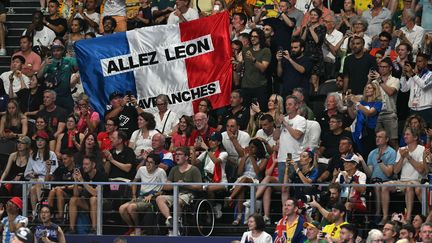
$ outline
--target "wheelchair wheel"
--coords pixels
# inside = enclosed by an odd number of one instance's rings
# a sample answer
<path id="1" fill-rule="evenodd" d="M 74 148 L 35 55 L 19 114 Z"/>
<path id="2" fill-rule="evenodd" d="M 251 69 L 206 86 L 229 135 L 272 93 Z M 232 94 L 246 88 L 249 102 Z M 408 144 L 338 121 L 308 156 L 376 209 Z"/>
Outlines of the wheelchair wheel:
<path id="1" fill-rule="evenodd" d="M 196 220 L 196 225 L 199 233 L 203 236 L 207 237 L 211 235 L 214 229 L 215 221 L 215 216 L 213 210 L 212 204 L 207 200 L 203 199 L 205 200 L 200 201 L 197 207 L 196 212 L 195 218 Z"/>

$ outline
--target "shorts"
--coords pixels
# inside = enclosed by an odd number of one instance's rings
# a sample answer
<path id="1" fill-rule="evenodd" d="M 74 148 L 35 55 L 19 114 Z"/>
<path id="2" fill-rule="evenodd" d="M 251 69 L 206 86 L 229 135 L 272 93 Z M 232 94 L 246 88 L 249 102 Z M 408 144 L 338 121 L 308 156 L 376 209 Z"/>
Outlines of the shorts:
<path id="1" fill-rule="evenodd" d="M 390 139 L 398 139 L 398 118 L 396 113 L 384 114 L 381 113 L 378 117 L 375 131 L 381 130 L 385 130 L 387 135 Z"/>
<path id="2" fill-rule="evenodd" d="M 189 205 L 191 203 L 194 198 L 193 194 L 191 193 L 179 193 L 179 199 L 183 201 L 185 203 Z M 169 207 L 172 207 L 173 205 L 174 200 L 172 195 L 163 195 L 167 201 Z"/>
<path id="3" fill-rule="evenodd" d="M 153 206 L 151 202 L 146 202 L 145 203 L 144 198 L 139 197 L 135 202 L 131 202 L 134 203 L 137 207 L 137 211 L 147 211 L 151 209 L 152 209 Z"/>
<path id="4" fill-rule="evenodd" d="M 395 184 L 412 185 L 420 185 L 420 182 L 418 181 L 388 181 L 390 182 L 386 182 L 386 184 Z M 397 189 L 395 190 L 405 191 L 407 187 L 399 186 L 395 188 Z M 410 187 L 413 188 L 415 187 Z"/>
<path id="5" fill-rule="evenodd" d="M 257 184 L 259 184 L 259 180 L 255 178 L 248 176 L 241 176 L 233 183 L 240 183 L 240 182 L 243 178 L 247 178 L 253 181 L 252 182 L 252 183 Z"/>

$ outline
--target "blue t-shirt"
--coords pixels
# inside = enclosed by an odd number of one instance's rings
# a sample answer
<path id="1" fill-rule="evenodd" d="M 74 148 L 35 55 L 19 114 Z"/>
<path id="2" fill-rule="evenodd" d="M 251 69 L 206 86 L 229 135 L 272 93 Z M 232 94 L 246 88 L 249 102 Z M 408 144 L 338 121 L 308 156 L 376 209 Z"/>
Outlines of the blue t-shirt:
<path id="1" fill-rule="evenodd" d="M 432 3 L 428 0 L 420 0 L 420 4 L 422 4 L 423 8 L 422 13 L 421 26 L 426 30 L 432 30 Z"/>
<path id="2" fill-rule="evenodd" d="M 373 150 L 372 150 L 369 155 L 367 161 L 367 165 L 369 166 L 373 166 L 372 173 L 372 178 L 379 178 L 383 180 L 384 181 L 388 181 L 392 179 L 388 177 L 383 173 L 383 172 L 377 162 L 378 162 L 377 157 L 378 159 L 379 149 L 377 148 Z M 392 147 L 388 146 L 383 155 L 381 157 L 382 162 L 383 161 L 384 165 L 394 165 L 396 161 L 396 152 Z"/>
<path id="3" fill-rule="evenodd" d="M 367 102 L 363 100 L 359 102 L 365 107 L 369 107 L 369 109 L 374 108 L 375 108 L 377 112 L 376 113 L 374 116 L 367 117 L 367 127 L 372 129 L 376 129 L 375 128 L 377 124 L 377 120 L 382 108 L 382 101 Z"/>

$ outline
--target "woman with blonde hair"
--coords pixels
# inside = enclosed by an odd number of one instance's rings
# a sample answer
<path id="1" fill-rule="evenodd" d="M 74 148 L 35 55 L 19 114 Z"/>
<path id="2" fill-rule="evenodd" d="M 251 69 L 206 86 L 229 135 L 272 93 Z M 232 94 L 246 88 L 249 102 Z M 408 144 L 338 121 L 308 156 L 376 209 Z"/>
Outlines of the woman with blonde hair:
<path id="1" fill-rule="evenodd" d="M 247 131 L 251 137 L 255 136 L 259 126 L 259 121 L 261 116 L 265 114 L 270 114 L 273 118 L 275 120 L 280 116 L 278 115 L 283 114 L 284 105 L 282 96 L 281 96 L 277 94 L 273 94 L 269 97 L 268 102 L 268 111 L 266 112 L 262 112 L 261 110 L 258 102 L 252 102 L 250 108 L 250 117 L 247 129 Z"/>
<path id="2" fill-rule="evenodd" d="M 382 104 L 380 88 L 377 83 L 373 82 L 367 84 L 364 89 L 362 97 L 356 96 L 348 96 L 348 112 L 351 117 L 355 119 L 351 127 L 351 131 L 353 135 L 353 140 L 356 145 L 358 150 L 364 157 L 368 156 L 369 152 L 375 148 L 375 130 L 377 123 L 377 119 L 382 108 L 383 102 Z"/>

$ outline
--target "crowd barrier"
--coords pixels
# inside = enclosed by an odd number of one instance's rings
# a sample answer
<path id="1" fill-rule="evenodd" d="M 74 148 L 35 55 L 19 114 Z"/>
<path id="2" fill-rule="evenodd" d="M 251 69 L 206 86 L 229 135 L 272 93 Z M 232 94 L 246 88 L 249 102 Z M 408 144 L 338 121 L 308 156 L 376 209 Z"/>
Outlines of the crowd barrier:
<path id="1" fill-rule="evenodd" d="M 172 214 L 174 219 L 178 218 L 178 202 L 179 188 L 180 186 L 193 185 L 207 186 L 212 185 L 237 186 L 245 186 L 250 188 L 250 207 L 249 212 L 255 212 L 255 193 L 258 186 L 282 187 L 280 186 L 289 187 L 308 187 L 317 186 L 321 188 L 325 188 L 329 185 L 324 183 L 316 184 L 296 184 L 288 183 L 284 184 L 278 183 L 274 183 L 266 184 L 262 183 L 258 184 L 250 183 L 183 183 L 170 183 L 173 187 L 173 205 Z M 125 185 L 129 186 L 134 185 L 163 185 L 167 183 L 153 183 L 131 182 L 127 183 L 123 182 L 68 182 L 69 185 L 83 185 L 85 184 L 96 185 L 97 193 L 97 203 L 98 207 L 97 214 L 97 235 L 102 235 L 103 209 L 103 195 L 102 191 L 104 186 L 119 185 Z M 356 184 L 341 184 L 342 190 L 347 187 L 354 186 L 359 187 L 392 187 L 401 188 L 412 187 L 421 188 L 421 212 L 423 215 L 427 215 L 429 198 L 428 192 L 432 187 L 428 184 L 415 185 L 415 184 L 410 185 L 404 184 Z M 1 183 L 12 184 L 21 184 L 22 185 L 23 216 L 27 216 L 29 207 L 29 191 L 31 186 L 35 184 L 49 185 L 53 186 L 58 185 L 65 185 L 65 182 L 57 182 L 51 181 L 47 182 L 31 181 L 4 181 Z M 175 237 L 179 231 L 178 220 L 173 220 L 173 231 Z"/>

